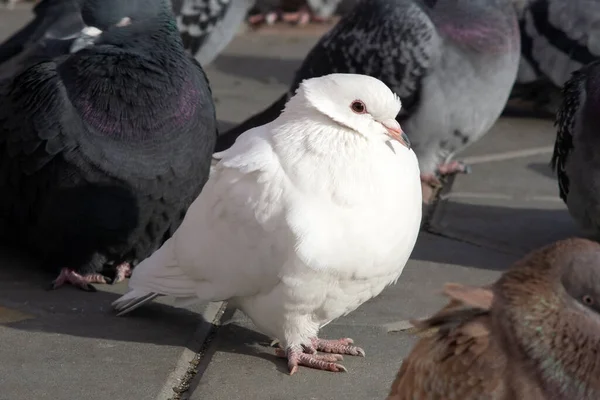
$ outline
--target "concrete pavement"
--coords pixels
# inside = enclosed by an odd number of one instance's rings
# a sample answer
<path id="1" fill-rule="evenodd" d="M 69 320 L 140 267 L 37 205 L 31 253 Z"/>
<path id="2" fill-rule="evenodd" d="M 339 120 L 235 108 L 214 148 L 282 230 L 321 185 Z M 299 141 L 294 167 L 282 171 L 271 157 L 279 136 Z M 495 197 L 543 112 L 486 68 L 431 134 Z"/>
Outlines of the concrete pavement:
<path id="1" fill-rule="evenodd" d="M 99 286 L 97 293 L 85 293 L 69 288 L 48 292 L 43 286 L 53 277 L 39 274 L 34 261 L 2 249 L 0 253 L 0 400 L 41 399 L 69 400 L 87 398 L 92 400 L 201 399 L 289 400 L 383 399 L 402 360 L 415 340 L 406 333 L 394 331 L 406 320 L 430 314 L 445 302 L 438 294 L 443 283 L 450 281 L 477 284 L 493 281 L 507 265 L 532 248 L 578 233 L 558 195 L 557 184 L 548 167 L 554 136 L 552 121 L 502 118 L 485 138 L 471 147 L 462 156 L 473 165 L 473 174 L 459 176 L 445 187 L 438 201 L 429 210 L 417 246 L 398 284 L 344 318 L 337 320 L 323 330 L 323 338 L 352 337 L 366 352 L 366 358 L 344 357 L 348 374 L 334 374 L 302 368 L 294 377 L 287 376 L 285 360 L 277 359 L 265 336 L 261 335 L 243 315 L 220 304 L 199 305 L 189 309 L 174 309 L 167 299 L 140 309 L 125 318 L 116 318 L 110 311 L 110 302 L 126 289 L 126 284 Z M 317 37 L 307 32 L 295 36 L 251 33 L 238 37 L 207 71 L 215 96 L 221 127 L 228 128 L 277 99 Z M 22 5 L 12 12 L 0 10 L 0 40 L 30 17 Z"/>

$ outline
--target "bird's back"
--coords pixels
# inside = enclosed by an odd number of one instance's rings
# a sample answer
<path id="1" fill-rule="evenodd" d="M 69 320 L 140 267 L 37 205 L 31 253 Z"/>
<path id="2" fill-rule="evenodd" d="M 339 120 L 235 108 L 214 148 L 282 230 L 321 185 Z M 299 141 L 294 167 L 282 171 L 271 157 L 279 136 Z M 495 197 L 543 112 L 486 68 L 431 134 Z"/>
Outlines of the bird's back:
<path id="1" fill-rule="evenodd" d="M 597 22 L 600 17 L 600 4 L 594 0 L 533 0 L 527 4 L 520 19 L 520 23 L 522 46 L 522 62 L 520 67 L 518 81 L 525 83 L 539 78 L 546 77 L 557 87 L 561 87 L 569 78 L 571 73 L 600 57 L 600 32 Z"/>
<path id="2" fill-rule="evenodd" d="M 540 389 L 525 371 L 521 363 L 507 353 L 504 340 L 493 320 L 493 309 L 491 309 L 491 294 L 486 288 L 466 289 L 460 285 L 447 285 L 446 293 L 451 297 L 450 303 L 433 316 L 415 324 L 420 338 L 407 358 L 403 361 L 397 376 L 392 385 L 388 400 L 445 400 L 451 398 L 465 400 L 509 400 L 520 399 L 543 400 Z"/>

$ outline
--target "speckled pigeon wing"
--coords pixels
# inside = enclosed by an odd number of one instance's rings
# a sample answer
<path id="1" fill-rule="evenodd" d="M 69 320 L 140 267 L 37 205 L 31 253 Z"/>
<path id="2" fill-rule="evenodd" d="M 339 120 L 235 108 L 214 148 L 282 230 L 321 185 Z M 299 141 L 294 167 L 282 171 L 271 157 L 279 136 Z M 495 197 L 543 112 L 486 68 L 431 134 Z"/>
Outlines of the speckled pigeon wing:
<path id="1" fill-rule="evenodd" d="M 256 0 L 172 0 L 172 7 L 185 48 L 203 65 L 211 63 L 233 38 L 239 27 L 249 10 L 254 4 Z"/>
<path id="2" fill-rule="evenodd" d="M 403 362 L 391 389 L 388 400 L 435 400 L 450 399 L 473 400 L 485 399 L 489 400 L 504 399 L 506 388 L 505 381 L 506 359 L 491 331 L 491 319 L 488 311 L 472 307 L 454 298 L 446 307 L 432 317 L 418 324 L 422 336 L 409 355 Z"/>
<path id="3" fill-rule="evenodd" d="M 525 10 L 520 22 L 522 38 L 522 57 L 537 75 L 546 75 L 556 86 L 561 87 L 569 78 L 572 72 L 600 57 L 600 26 L 597 22 L 600 18 L 600 3 L 596 0 L 533 0 Z"/>
<path id="4" fill-rule="evenodd" d="M 354 73 L 374 76 L 381 80 L 400 96 L 403 104 L 402 113 L 408 113 L 418 104 L 421 82 L 431 64 L 432 60 L 440 50 L 440 38 L 431 20 L 422 6 L 411 0 L 361 0 L 339 23 L 318 42 L 308 55 L 296 75 L 296 79 L 291 91 L 295 91 L 301 81 L 310 77 L 317 77 L 333 73 Z"/>
<path id="5" fill-rule="evenodd" d="M 573 147 L 573 135 L 578 111 L 581 105 L 582 96 L 585 96 L 585 88 L 586 72 L 588 68 L 600 64 L 600 62 L 595 62 L 573 73 L 571 78 L 565 84 L 562 91 L 563 95 L 563 99 L 558 111 L 555 124 L 557 131 L 553 153 L 551 160 L 551 165 L 557 174 L 559 185 L 559 193 L 562 200 L 566 201 L 569 190 L 569 179 L 566 170 L 566 164 Z"/>

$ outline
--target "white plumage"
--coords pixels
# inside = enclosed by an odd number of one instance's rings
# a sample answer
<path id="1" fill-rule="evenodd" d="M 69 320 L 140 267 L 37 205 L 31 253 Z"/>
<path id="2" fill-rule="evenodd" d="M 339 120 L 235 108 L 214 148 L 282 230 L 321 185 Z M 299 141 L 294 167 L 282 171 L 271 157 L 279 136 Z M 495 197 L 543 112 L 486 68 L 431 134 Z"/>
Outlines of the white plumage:
<path id="1" fill-rule="evenodd" d="M 260 330 L 280 341 L 293 373 L 300 364 L 330 370 L 343 370 L 336 355 L 310 355 L 313 350 L 351 354 L 365 354 L 348 340 L 324 341 L 317 339 L 318 330 L 331 321 L 352 311 L 398 279 L 415 245 L 421 220 L 421 195 L 418 162 L 395 118 L 400 109 L 400 101 L 382 81 L 364 75 L 334 74 L 304 81 L 279 118 L 268 124 L 242 134 L 232 147 L 217 156 L 221 159 L 200 195 L 190 207 L 181 226 L 157 252 L 136 267 L 129 283 L 130 291 L 112 304 L 122 315 L 160 294 L 175 296 L 183 303 L 190 300 L 215 301 L 228 300 L 245 312 Z"/>

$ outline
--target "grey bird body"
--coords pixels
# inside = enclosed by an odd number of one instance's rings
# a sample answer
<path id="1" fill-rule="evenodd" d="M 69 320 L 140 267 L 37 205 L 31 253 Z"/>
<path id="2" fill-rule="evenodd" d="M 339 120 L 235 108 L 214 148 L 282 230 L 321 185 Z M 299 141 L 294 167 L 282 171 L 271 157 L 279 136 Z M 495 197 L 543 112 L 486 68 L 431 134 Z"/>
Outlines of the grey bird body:
<path id="1" fill-rule="evenodd" d="M 560 104 L 560 89 L 569 78 L 573 72 L 590 63 L 600 56 L 600 27 L 597 23 L 600 18 L 600 2 L 593 0 L 530 0 L 522 9 L 519 22 L 521 31 L 522 53 L 515 88 L 512 97 L 527 100 L 533 100 L 537 107 L 555 114 Z"/>
<path id="2" fill-rule="evenodd" d="M 361 2 L 318 42 L 307 56 L 297 74 L 289 92 L 266 111 L 251 118 L 219 138 L 216 150 L 220 151 L 231 145 L 237 136 L 247 129 L 274 119 L 279 113 L 285 101 L 303 79 L 338 72 L 360 73 L 376 77 L 392 88 L 402 98 L 403 110 L 397 119 L 409 136 L 418 157 L 422 175 L 433 175 L 439 165 L 447 162 L 453 155 L 484 135 L 501 113 L 516 77 L 520 50 L 517 17 L 511 0 L 443 0 L 433 1 L 393 0 L 361 1 Z"/>
<path id="3" fill-rule="evenodd" d="M 596 61 L 575 72 L 570 80 L 565 85 L 563 91 L 563 100 L 557 116 L 557 124 L 558 128 L 552 162 L 554 168 L 558 176 L 560 197 L 565 201 L 570 213 L 577 222 L 586 232 L 600 236 L 600 172 L 600 138 L 597 134 L 600 130 L 600 119 L 597 114 L 600 109 L 600 62 Z"/>
<path id="4" fill-rule="evenodd" d="M 526 6 L 520 19 L 522 38 L 522 56 L 517 81 L 521 83 L 531 82 L 544 76 L 557 87 L 562 87 L 570 77 L 573 72 L 588 64 L 600 55 L 600 27 L 597 23 L 600 19 L 600 2 L 593 0 L 533 0 Z"/>
<path id="5" fill-rule="evenodd" d="M 421 101 L 416 105 L 412 114 L 404 116 L 401 121 L 403 129 L 408 133 L 418 158 L 422 174 L 432 174 L 440 164 L 448 163 L 454 155 L 482 137 L 492 126 L 500 115 L 509 96 L 511 87 L 515 80 L 518 64 L 519 45 L 516 41 L 515 31 L 508 31 L 513 37 L 507 37 L 505 42 L 500 36 L 495 43 L 492 36 L 483 39 L 481 46 L 475 42 L 473 46 L 460 41 L 455 37 L 446 34 L 437 27 L 437 33 L 429 42 L 428 50 L 429 58 L 428 67 L 421 80 Z M 509 29 L 510 20 L 507 16 L 504 28 Z M 433 23 L 438 22 L 437 15 L 432 14 Z M 490 46 L 491 51 L 486 52 L 486 46 Z M 482 25 L 472 29 L 483 29 Z M 472 18 L 468 14 L 463 18 Z M 492 49 L 495 44 L 498 48 Z"/>

